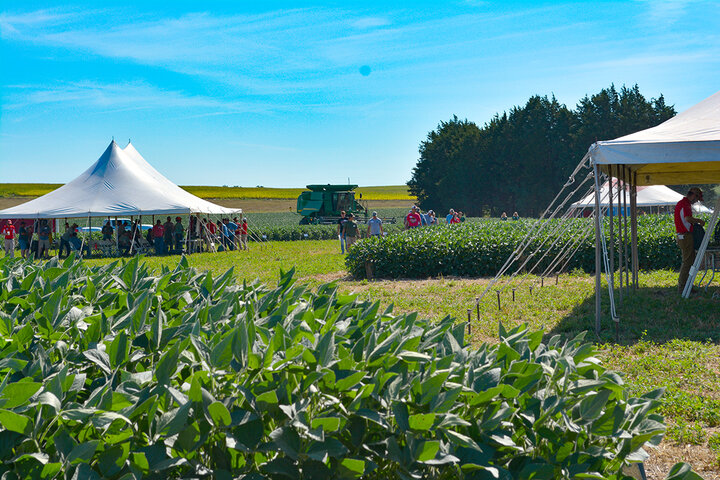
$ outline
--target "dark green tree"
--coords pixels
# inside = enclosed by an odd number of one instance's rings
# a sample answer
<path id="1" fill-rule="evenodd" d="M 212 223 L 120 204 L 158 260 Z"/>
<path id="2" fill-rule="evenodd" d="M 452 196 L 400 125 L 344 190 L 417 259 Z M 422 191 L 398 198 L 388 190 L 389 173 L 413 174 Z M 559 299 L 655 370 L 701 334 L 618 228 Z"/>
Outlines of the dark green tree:
<path id="1" fill-rule="evenodd" d="M 451 208 L 460 209 L 471 215 L 499 215 L 503 210 L 509 214 L 517 210 L 523 216 L 539 215 L 560 189 L 578 162 L 595 141 L 615 138 L 659 124 L 675 115 L 674 108 L 665 104 L 664 97 L 648 100 L 641 94 L 637 85 L 629 88 L 623 86 L 618 93 L 613 85 L 594 95 L 583 97 L 573 112 L 553 97 L 532 96 L 524 106 L 512 108 L 509 113 L 497 114 L 480 129 L 474 122 L 453 117 L 449 122 L 441 122 L 419 146 L 420 157 L 408 185 L 424 209 L 435 209 L 439 213 Z"/>

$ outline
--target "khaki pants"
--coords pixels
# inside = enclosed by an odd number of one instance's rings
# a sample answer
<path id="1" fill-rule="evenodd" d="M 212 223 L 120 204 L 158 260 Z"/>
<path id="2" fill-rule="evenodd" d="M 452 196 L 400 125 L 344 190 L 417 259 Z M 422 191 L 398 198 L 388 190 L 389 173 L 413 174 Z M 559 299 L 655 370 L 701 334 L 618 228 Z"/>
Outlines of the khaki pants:
<path id="1" fill-rule="evenodd" d="M 15 246 L 14 239 L 4 239 L 4 243 L 5 255 L 8 257 L 14 257 L 14 252 Z"/>
<path id="2" fill-rule="evenodd" d="M 682 259 L 682 263 L 679 274 L 678 285 L 679 291 L 682 293 L 688 278 L 690 269 L 695 260 L 696 254 L 694 247 L 693 236 L 691 232 L 683 235 L 684 239 L 676 238 L 677 243 L 681 251 Z"/>
<path id="3" fill-rule="evenodd" d="M 356 242 L 357 238 L 358 237 L 352 236 L 354 237 L 347 236 L 346 239 L 346 249 L 347 249 Z"/>

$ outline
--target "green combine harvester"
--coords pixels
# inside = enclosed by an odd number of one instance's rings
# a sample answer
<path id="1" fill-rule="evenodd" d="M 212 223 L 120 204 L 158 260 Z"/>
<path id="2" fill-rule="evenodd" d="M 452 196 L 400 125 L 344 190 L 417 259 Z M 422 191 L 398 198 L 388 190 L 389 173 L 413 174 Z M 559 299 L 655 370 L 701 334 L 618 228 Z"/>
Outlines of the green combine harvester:
<path id="1" fill-rule="evenodd" d="M 301 215 L 300 224 L 335 224 L 340 217 L 340 212 L 352 213 L 361 220 L 368 219 L 367 203 L 362 201 L 362 196 L 361 192 L 357 201 L 355 197 L 357 185 L 324 185 L 316 184 L 305 186 L 309 191 L 302 192 L 297 200 L 297 212 Z"/>

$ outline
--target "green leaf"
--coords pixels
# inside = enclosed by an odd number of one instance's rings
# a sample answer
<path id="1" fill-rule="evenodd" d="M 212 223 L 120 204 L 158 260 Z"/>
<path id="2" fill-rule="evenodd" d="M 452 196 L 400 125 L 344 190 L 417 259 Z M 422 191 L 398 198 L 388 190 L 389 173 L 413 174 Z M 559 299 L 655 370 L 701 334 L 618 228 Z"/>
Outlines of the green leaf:
<path id="1" fill-rule="evenodd" d="M 25 404 L 41 387 L 42 383 L 28 382 L 18 382 L 7 384 L 0 395 L 0 407 L 10 409 L 18 407 Z"/>
<path id="2" fill-rule="evenodd" d="M 80 443 L 71 451 L 67 458 L 67 462 L 71 464 L 80 463 L 89 463 L 93 456 L 100 442 L 96 440 Z"/>
<path id="3" fill-rule="evenodd" d="M 230 425 L 232 421 L 230 413 L 223 403 L 217 401 L 212 403 L 208 407 L 208 411 L 212 420 L 213 424 L 218 427 L 226 427 Z"/>
<path id="4" fill-rule="evenodd" d="M 227 333 L 220 342 L 211 349 L 210 359 L 212 366 L 216 369 L 224 369 L 228 367 L 233 358 L 232 344 L 234 336 L 234 332 Z"/>
<path id="5" fill-rule="evenodd" d="M 126 362 L 128 357 L 128 338 L 126 332 L 122 331 L 116 335 L 108 350 L 108 354 L 113 367 L 117 368 Z"/>
<path id="6" fill-rule="evenodd" d="M 344 458 L 340 463 L 340 471 L 343 476 L 349 476 L 353 478 L 359 478 L 364 474 L 366 462 L 362 460 L 351 458 Z"/>
<path id="7" fill-rule="evenodd" d="M 687 463 L 681 462 L 675 464 L 668 473 L 665 480 L 702 480 L 702 477 L 693 471 L 691 467 Z"/>
<path id="8" fill-rule="evenodd" d="M 439 450 L 440 446 L 440 442 L 436 440 L 426 441 L 421 442 L 417 448 L 414 453 L 415 459 L 420 462 L 426 462 L 435 458 Z"/>
<path id="9" fill-rule="evenodd" d="M 8 410 L 0 409 L 0 424 L 4 429 L 25 435 L 29 435 L 32 430 L 32 421 L 27 417 Z"/>
<path id="10" fill-rule="evenodd" d="M 409 425 L 411 429 L 415 430 L 426 431 L 430 429 L 434 423 L 436 418 L 436 414 L 431 413 L 429 414 L 421 414 L 411 415 L 409 418 Z"/>
<path id="11" fill-rule="evenodd" d="M 259 402 L 263 402 L 269 404 L 277 404 L 278 402 L 278 398 L 275 390 L 272 390 L 265 392 L 260 395 L 256 397 L 256 401 Z"/>
<path id="12" fill-rule="evenodd" d="M 283 427 L 277 429 L 270 433 L 270 437 L 278 448 L 286 455 L 294 460 L 297 460 L 301 444 L 300 438 L 297 432 L 291 427 Z"/>
<path id="13" fill-rule="evenodd" d="M 340 426 L 340 417 L 320 417 L 312 419 L 311 424 L 311 428 L 315 429 L 322 427 L 325 432 L 330 432 L 337 431 Z"/>
<path id="14" fill-rule="evenodd" d="M 176 345 L 175 345 L 162 355 L 156 366 L 155 372 L 158 383 L 162 385 L 169 385 L 171 382 L 171 377 L 175 372 L 178 363 L 179 353 Z"/>

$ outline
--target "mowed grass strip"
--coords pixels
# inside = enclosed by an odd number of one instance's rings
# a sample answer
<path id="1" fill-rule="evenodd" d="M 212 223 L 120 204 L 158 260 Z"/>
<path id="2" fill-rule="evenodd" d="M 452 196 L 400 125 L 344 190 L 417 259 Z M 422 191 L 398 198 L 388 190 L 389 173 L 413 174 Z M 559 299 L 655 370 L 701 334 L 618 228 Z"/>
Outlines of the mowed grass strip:
<path id="1" fill-rule="evenodd" d="M 666 391 L 662 411 L 670 425 L 665 439 L 657 450 L 653 450 L 646 468 L 662 479 L 674 462 L 686 460 L 707 479 L 715 479 L 720 468 L 720 317 L 720 302 L 710 297 L 717 287 L 690 300 L 681 300 L 676 293 L 677 273 L 669 271 L 641 272 L 639 290 L 623 297 L 617 308 L 620 315 L 619 342 L 615 338 L 615 324 L 609 320 L 607 290 L 603 290 L 604 319 L 600 336 L 594 334 L 594 278 L 585 274 L 566 274 L 556 278 L 545 278 L 541 288 L 539 278 L 530 277 L 501 289 L 499 310 L 495 288 L 480 303 L 480 320 L 477 319 L 476 300 L 488 284 L 488 279 L 442 278 L 419 280 L 376 281 L 354 280 L 347 275 L 337 241 L 301 241 L 297 242 L 270 242 L 260 245 L 251 245 L 251 251 L 193 255 L 188 258 L 193 267 L 220 273 L 232 266 L 239 281 L 256 279 L 272 284 L 278 280 L 280 270 L 296 269 L 296 278 L 315 286 L 332 280 L 338 284 L 341 293 L 357 293 L 360 297 L 380 301 L 383 306 L 394 304 L 396 312 L 417 311 L 423 317 L 438 318 L 450 315 L 464 322 L 471 315 L 471 337 L 475 343 L 496 342 L 499 322 L 508 328 L 525 322 L 535 329 L 543 329 L 549 337 L 555 333 L 569 339 L 585 330 L 587 340 L 597 343 L 601 350 L 601 361 L 622 373 L 632 392 L 639 393 L 663 387 Z M 159 270 L 163 264 L 173 268 L 180 257 L 148 257 L 145 262 Z M 89 260 L 104 264 L 110 260 Z M 515 302 L 511 299 L 515 287 Z"/>
<path id="2" fill-rule="evenodd" d="M 227 198 L 244 199 L 296 199 L 306 188 L 276 188 L 254 187 L 204 186 L 181 186 L 188 192 L 202 198 L 210 198 L 223 199 Z M 62 186 L 62 184 L 1 183 L 0 188 L 0 197 L 36 197 L 44 195 Z M 406 200 L 411 201 L 415 200 L 410 194 L 406 185 L 396 185 L 394 186 L 378 186 L 360 187 L 355 191 L 363 194 L 363 200 Z"/>

